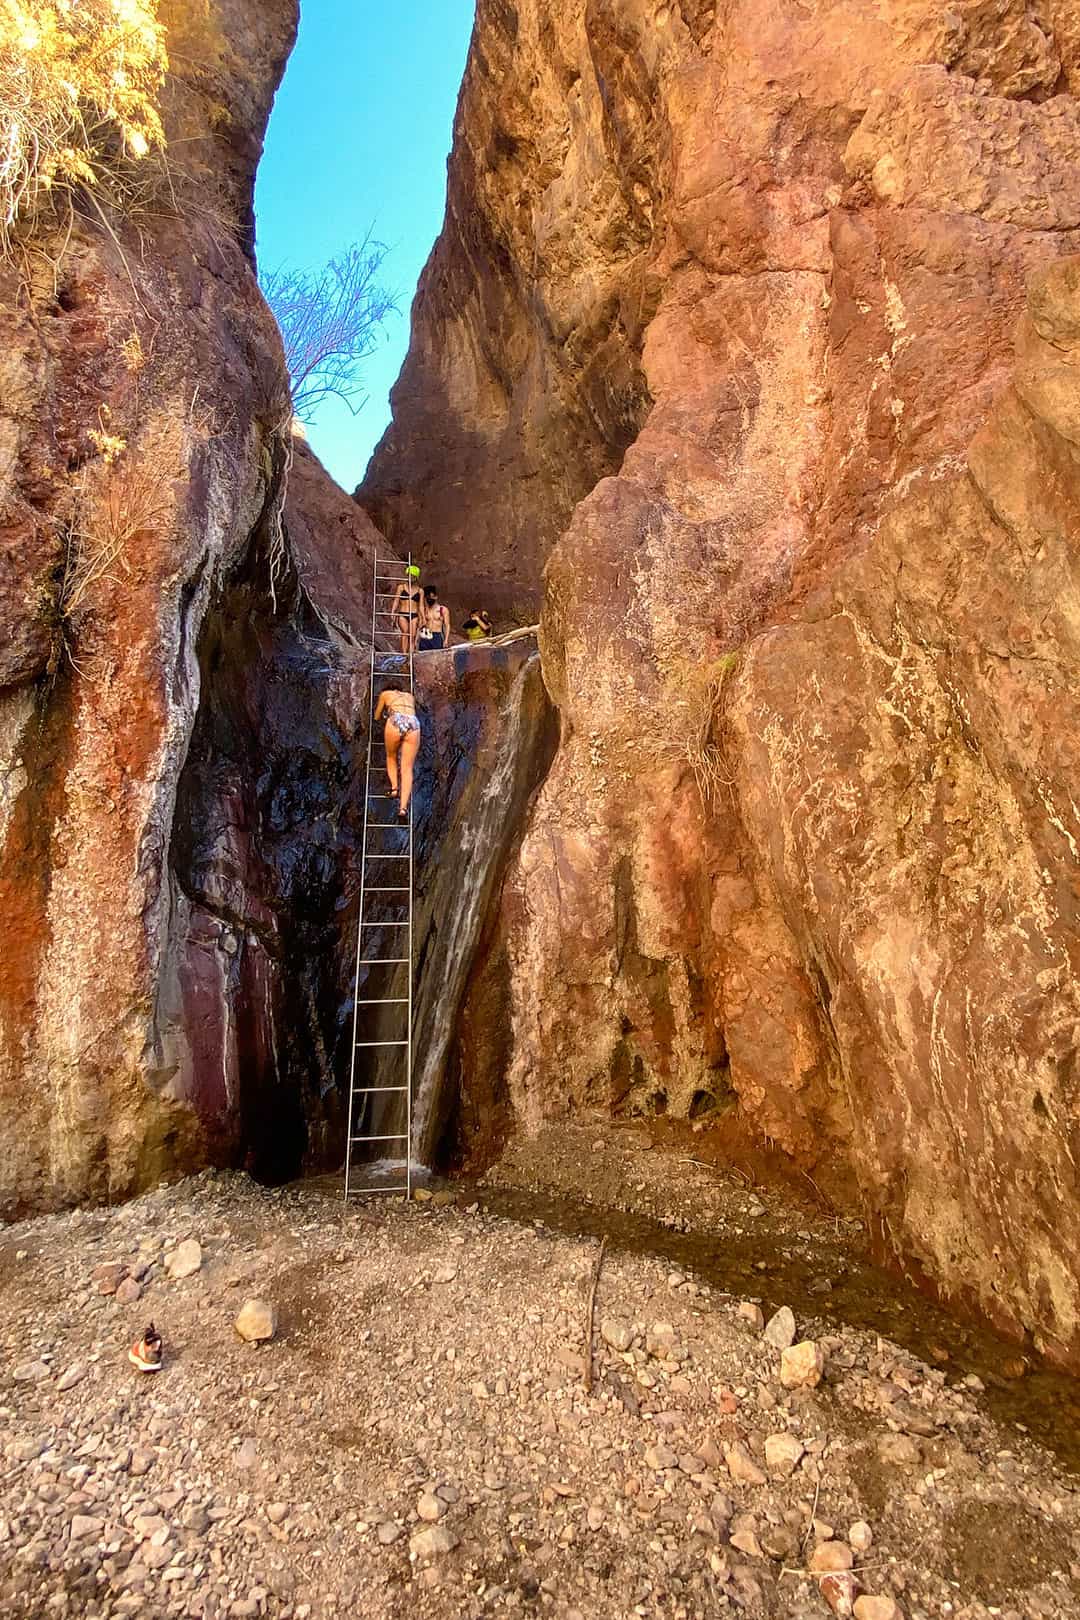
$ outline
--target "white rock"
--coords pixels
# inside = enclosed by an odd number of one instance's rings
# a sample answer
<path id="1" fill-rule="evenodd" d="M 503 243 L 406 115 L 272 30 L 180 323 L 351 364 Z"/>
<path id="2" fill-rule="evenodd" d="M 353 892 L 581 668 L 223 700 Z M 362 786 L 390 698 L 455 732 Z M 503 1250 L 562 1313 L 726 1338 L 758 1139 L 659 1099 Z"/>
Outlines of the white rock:
<path id="1" fill-rule="evenodd" d="M 248 1298 L 235 1319 L 234 1328 L 241 1338 L 248 1342 L 258 1342 L 270 1340 L 275 1336 L 278 1324 L 277 1312 L 273 1304 L 258 1298 Z"/>
<path id="2" fill-rule="evenodd" d="M 447 1503 L 434 1493 L 424 1492 L 419 1498 L 417 1505 L 417 1512 L 420 1519 L 428 1523 L 436 1523 L 447 1513 Z"/>
<path id="3" fill-rule="evenodd" d="M 438 1524 L 414 1533 L 410 1539 L 409 1549 L 411 1557 L 415 1559 L 439 1557 L 449 1553 L 458 1545 L 458 1538 L 446 1525 Z"/>
<path id="4" fill-rule="evenodd" d="M 181 1280 L 192 1275 L 200 1270 L 202 1263 L 202 1251 L 199 1243 L 194 1237 L 183 1241 L 171 1252 L 165 1262 L 166 1269 L 172 1280 Z"/>
<path id="5" fill-rule="evenodd" d="M 12 1377 L 18 1383 L 36 1384 L 50 1378 L 50 1371 L 47 1365 L 41 1360 L 33 1360 L 22 1363 L 13 1370 Z"/>
<path id="6" fill-rule="evenodd" d="M 58 1380 L 56 1387 L 59 1392 L 65 1392 L 76 1386 L 86 1375 L 87 1370 L 84 1364 L 75 1362 L 68 1367 Z"/>
<path id="7" fill-rule="evenodd" d="M 796 1332 L 796 1324 L 793 1312 L 788 1306 L 783 1306 L 771 1317 L 764 1330 L 764 1339 L 776 1349 L 783 1351 L 794 1343 Z"/>
<path id="8" fill-rule="evenodd" d="M 783 1386 L 790 1389 L 815 1387 L 820 1383 L 825 1363 L 824 1353 L 815 1341 L 805 1340 L 782 1351 L 781 1359 L 780 1380 Z"/>
<path id="9" fill-rule="evenodd" d="M 761 1308 L 757 1303 L 750 1301 L 742 1301 L 737 1308 L 737 1316 L 748 1323 L 756 1331 L 761 1332 L 764 1327 L 764 1315 Z"/>
<path id="10" fill-rule="evenodd" d="M 620 1353 L 624 1353 L 630 1349 L 633 1341 L 633 1336 L 629 1325 L 620 1319 L 608 1318 L 601 1322 L 601 1336 L 608 1345 Z"/>
<path id="11" fill-rule="evenodd" d="M 789 1478 L 804 1454 L 805 1448 L 796 1437 L 786 1432 L 770 1435 L 765 1442 L 765 1454 L 767 1466 L 770 1473 L 779 1478 Z"/>
<path id="12" fill-rule="evenodd" d="M 379 1524 L 376 1532 L 378 1541 L 385 1546 L 391 1545 L 399 1539 L 403 1533 L 403 1527 L 391 1520 L 386 1520 Z"/>
<path id="13" fill-rule="evenodd" d="M 865 1521 L 860 1520 L 852 1524 L 848 1532 L 848 1542 L 856 1552 L 861 1554 L 868 1552 L 873 1543 L 873 1533 L 870 1525 Z"/>

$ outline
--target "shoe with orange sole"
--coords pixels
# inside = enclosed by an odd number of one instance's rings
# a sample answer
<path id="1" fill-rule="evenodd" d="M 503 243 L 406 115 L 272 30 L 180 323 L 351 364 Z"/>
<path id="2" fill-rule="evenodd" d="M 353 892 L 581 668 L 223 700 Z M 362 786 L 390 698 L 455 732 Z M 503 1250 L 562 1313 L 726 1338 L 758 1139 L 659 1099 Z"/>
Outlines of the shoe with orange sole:
<path id="1" fill-rule="evenodd" d="M 131 1346 L 128 1352 L 128 1359 L 139 1370 L 147 1373 L 161 1370 L 163 1358 L 161 1338 L 152 1322 L 140 1340 Z"/>

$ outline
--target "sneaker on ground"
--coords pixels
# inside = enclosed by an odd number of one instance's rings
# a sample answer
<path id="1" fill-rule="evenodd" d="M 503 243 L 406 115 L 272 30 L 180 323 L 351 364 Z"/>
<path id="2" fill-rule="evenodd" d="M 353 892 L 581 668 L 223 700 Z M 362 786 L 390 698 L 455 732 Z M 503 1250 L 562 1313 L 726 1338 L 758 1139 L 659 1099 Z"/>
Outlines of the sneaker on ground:
<path id="1" fill-rule="evenodd" d="M 144 1372 L 156 1372 L 162 1368 L 162 1341 L 152 1322 L 140 1340 L 131 1346 L 128 1353 L 128 1358 L 135 1367 Z"/>

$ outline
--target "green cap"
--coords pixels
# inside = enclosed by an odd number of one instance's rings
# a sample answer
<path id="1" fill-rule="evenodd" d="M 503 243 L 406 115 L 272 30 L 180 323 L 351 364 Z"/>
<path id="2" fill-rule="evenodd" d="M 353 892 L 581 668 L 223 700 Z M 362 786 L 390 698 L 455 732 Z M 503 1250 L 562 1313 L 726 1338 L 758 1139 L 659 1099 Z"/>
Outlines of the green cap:
<path id="1" fill-rule="evenodd" d="M 408 577 L 416 578 L 420 578 L 420 568 L 415 565 L 408 565 L 406 569 L 406 573 Z"/>

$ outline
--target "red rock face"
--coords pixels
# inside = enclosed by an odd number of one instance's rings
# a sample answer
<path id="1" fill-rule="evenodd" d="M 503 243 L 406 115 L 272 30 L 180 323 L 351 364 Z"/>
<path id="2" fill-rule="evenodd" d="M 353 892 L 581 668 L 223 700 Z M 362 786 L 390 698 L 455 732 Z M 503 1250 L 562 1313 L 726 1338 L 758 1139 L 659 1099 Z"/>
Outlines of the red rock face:
<path id="1" fill-rule="evenodd" d="M 500 592 L 533 592 L 545 560 L 544 677 L 562 713 L 562 744 L 506 891 L 498 940 L 513 1009 L 503 1079 L 520 1123 L 581 1106 L 689 1114 L 727 1105 L 843 1199 L 854 1183 L 885 1247 L 1002 1323 L 1080 1365 L 1080 1258 L 1075 1243 L 1076 1028 L 1075 587 L 1078 482 L 1077 291 L 1080 43 L 1072 7 L 886 0 L 867 6 L 740 0 L 729 6 L 481 6 L 459 118 L 446 231 L 428 270 L 391 430 L 361 496 L 381 523 L 479 590 L 491 554 Z M 639 376 L 625 437 L 595 407 L 598 379 Z M 465 1086 L 489 1098 L 501 1084 L 486 1068 Z M 619 472 L 579 495 L 604 459 Z"/>
<path id="2" fill-rule="evenodd" d="M 61 241 L 30 241 L 23 287 L 7 275 L 0 384 L 4 542 L 0 582 L 0 894 L 6 941 L 0 971 L 0 1202 L 9 1207 L 119 1194 L 203 1154 L 202 1127 L 173 1091 L 174 1072 L 155 1041 L 154 1010 L 171 923 L 167 875 L 177 783 L 199 698 L 195 645 L 205 612 L 280 501 L 287 402 L 280 344 L 241 244 L 211 216 L 210 202 L 244 216 L 265 119 L 296 27 L 294 0 L 253 8 L 238 1 L 185 24 L 182 68 L 168 90 L 171 127 L 194 169 L 203 164 L 216 183 L 202 192 L 205 207 L 171 219 L 166 210 L 111 236 L 76 223 L 58 273 L 39 248 L 56 257 Z M 212 67 L 214 92 L 237 112 L 228 135 L 208 135 L 204 71 Z"/>

